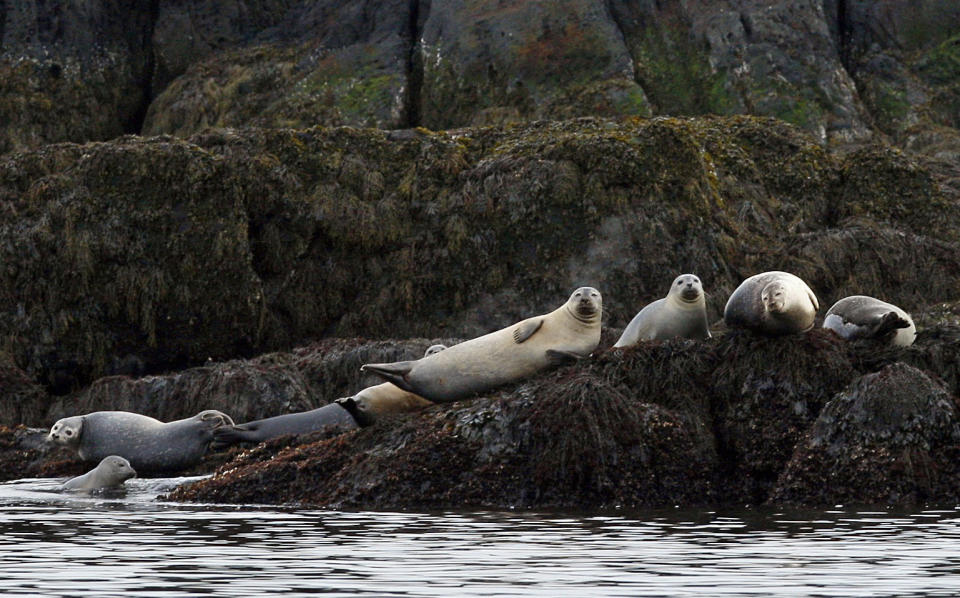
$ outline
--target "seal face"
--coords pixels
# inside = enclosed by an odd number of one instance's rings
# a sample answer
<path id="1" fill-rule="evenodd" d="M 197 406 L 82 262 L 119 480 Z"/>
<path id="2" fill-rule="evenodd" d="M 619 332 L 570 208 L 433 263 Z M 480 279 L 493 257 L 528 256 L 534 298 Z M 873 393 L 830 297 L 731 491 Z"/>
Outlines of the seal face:
<path id="1" fill-rule="evenodd" d="M 177 471 L 194 465 L 202 459 L 214 437 L 213 432 L 217 427 L 234 424 L 231 418 L 220 411 L 206 410 L 190 418 L 165 423 L 148 416 L 124 411 L 102 411 L 61 419 L 51 427 L 47 440 L 74 449 L 84 461 L 99 461 L 108 456 L 116 455 L 126 458 L 137 471 Z"/>
<path id="2" fill-rule="evenodd" d="M 641 341 L 662 340 L 677 337 L 700 339 L 710 338 L 706 313 L 706 303 L 701 281 L 695 274 L 683 274 L 675 278 L 666 297 L 655 301 L 644 307 L 629 323 L 614 347 L 624 347 L 634 345 Z"/>
<path id="3" fill-rule="evenodd" d="M 93 470 L 69 480 L 60 489 L 67 491 L 89 491 L 120 487 L 126 480 L 136 477 L 136 472 L 128 461 L 122 457 L 115 455 L 105 457 Z"/>
<path id="4" fill-rule="evenodd" d="M 365 364 L 360 370 L 374 373 L 401 388 L 434 402 L 450 402 L 486 391 L 501 385 L 525 379 L 551 366 L 585 357 L 599 345 L 602 308 L 602 296 L 594 287 L 581 287 L 575 291 L 563 305 L 548 314 L 532 317 L 500 330 L 460 343 L 440 352 L 418 360 L 380 364 Z"/>
<path id="5" fill-rule="evenodd" d="M 350 412 L 340 405 L 331 403 L 322 407 L 304 412 L 286 414 L 240 424 L 220 427 L 214 430 L 215 444 L 218 448 L 241 442 L 257 443 L 288 434 L 304 434 L 318 431 L 328 426 L 336 427 L 345 431 L 359 427 Z"/>
<path id="6" fill-rule="evenodd" d="M 792 274 L 779 271 L 771 271 L 752 276 L 743 281 L 729 298 L 724 311 L 724 320 L 730 328 L 744 328 L 763 335 L 776 336 L 803 332 L 812 328 L 819 303 L 814 293 L 804 281 Z"/>
<path id="7" fill-rule="evenodd" d="M 908 346 L 914 343 L 916 335 L 916 327 L 910 315 L 899 307 L 869 296 L 857 295 L 840 299 L 829 309 L 823 323 L 823 327 L 832 330 L 842 337 L 849 340 L 871 339 L 897 346 Z"/>

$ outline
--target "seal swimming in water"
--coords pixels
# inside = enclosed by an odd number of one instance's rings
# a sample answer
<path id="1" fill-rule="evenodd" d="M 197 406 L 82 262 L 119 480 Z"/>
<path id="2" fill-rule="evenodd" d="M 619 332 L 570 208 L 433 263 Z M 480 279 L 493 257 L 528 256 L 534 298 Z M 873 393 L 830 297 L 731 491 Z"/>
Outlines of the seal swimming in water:
<path id="1" fill-rule="evenodd" d="M 792 274 L 779 271 L 770 271 L 751 276 L 740 284 L 727 301 L 724 312 L 724 320 L 730 328 L 744 328 L 763 335 L 776 336 L 803 332 L 812 328 L 819 303 L 814 293 L 803 280 Z"/>
<path id="2" fill-rule="evenodd" d="M 909 346 L 915 341 L 916 329 L 912 317 L 899 307 L 869 296 L 856 295 L 840 299 L 828 310 L 822 326 L 835 332 L 846 340 L 873 339 L 884 341 L 897 346 Z"/>
<path id="3" fill-rule="evenodd" d="M 594 287 L 581 287 L 572 294 L 565 304 L 548 314 L 532 317 L 500 330 L 460 343 L 433 355 L 412 361 L 363 365 L 360 370 L 373 373 L 403 389 L 435 402 L 450 402 L 486 391 L 501 385 L 525 379 L 551 366 L 588 355 L 599 345 L 601 329 L 602 296 Z"/>
<path id="4" fill-rule="evenodd" d="M 202 459 L 214 437 L 214 430 L 220 426 L 233 424 L 232 419 L 224 413 L 214 410 L 205 410 L 193 417 L 166 423 L 144 415 L 122 411 L 102 411 L 60 419 L 53 425 L 47 437 L 48 441 L 63 445 L 76 451 L 82 460 L 89 461 L 98 461 L 110 455 L 118 455 L 126 458 L 137 471 L 174 471 L 184 469 L 196 464 Z"/>
<path id="5" fill-rule="evenodd" d="M 703 339 L 710 338 L 706 313 L 706 303 L 700 279 L 692 274 L 683 274 L 675 278 L 666 297 L 657 300 L 645 306 L 629 323 L 618 340 L 613 346 L 618 347 L 632 346 L 641 341 L 664 340 L 676 337 Z"/>
<path id="6" fill-rule="evenodd" d="M 93 470 L 73 478 L 64 483 L 61 489 L 67 491 L 88 491 L 119 487 L 127 480 L 136 477 L 136 472 L 127 460 L 117 455 L 106 456 Z"/>

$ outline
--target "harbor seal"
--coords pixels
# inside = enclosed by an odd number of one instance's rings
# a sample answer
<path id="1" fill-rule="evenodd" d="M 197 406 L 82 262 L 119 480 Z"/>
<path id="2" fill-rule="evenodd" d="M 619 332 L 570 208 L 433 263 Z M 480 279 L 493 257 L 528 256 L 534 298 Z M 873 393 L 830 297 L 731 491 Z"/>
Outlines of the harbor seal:
<path id="1" fill-rule="evenodd" d="M 258 443 L 277 437 L 289 434 L 304 434 L 318 431 L 329 425 L 345 431 L 360 427 L 352 414 L 341 405 L 332 403 L 322 407 L 304 412 L 284 414 L 241 424 L 220 427 L 214 431 L 216 448 L 220 448 L 241 442 Z"/>
<path id="2" fill-rule="evenodd" d="M 224 413 L 214 410 L 205 410 L 190 418 L 165 423 L 148 416 L 124 411 L 102 411 L 60 419 L 53 425 L 47 437 L 48 441 L 63 445 L 76 451 L 83 461 L 98 461 L 110 455 L 118 455 L 126 458 L 137 471 L 174 471 L 188 468 L 201 460 L 213 439 L 213 431 L 220 426 L 233 424 L 232 419 Z"/>
<path id="3" fill-rule="evenodd" d="M 365 388 L 353 396 L 336 399 L 335 404 L 340 405 L 350 413 L 359 425 L 367 426 L 373 423 L 379 416 L 420 410 L 435 403 L 411 392 L 406 391 L 389 382 Z"/>
<path id="4" fill-rule="evenodd" d="M 602 306 L 602 295 L 593 287 L 581 287 L 574 292 L 564 305 L 547 314 L 532 317 L 500 330 L 460 343 L 433 355 L 412 361 L 362 365 L 361 371 L 373 373 L 403 389 L 435 402 L 450 402 L 486 391 L 501 385 L 525 379 L 553 365 L 585 357 L 595 349 L 600 342 Z"/>
<path id="5" fill-rule="evenodd" d="M 708 327 L 705 298 L 700 279 L 692 274 L 683 274 L 675 278 L 666 297 L 657 300 L 645 306 L 628 324 L 614 347 L 625 347 L 634 345 L 641 341 L 662 340 L 678 337 L 703 340 L 711 337 Z"/>
<path id="6" fill-rule="evenodd" d="M 912 317 L 899 307 L 869 296 L 856 295 L 840 299 L 828 310 L 822 326 L 835 332 L 846 340 L 871 339 L 879 340 L 897 346 L 909 346 L 915 341 L 916 329 Z"/>
<path id="7" fill-rule="evenodd" d="M 120 487 L 126 480 L 136 477 L 136 472 L 127 460 L 117 455 L 112 455 L 104 458 L 93 470 L 69 480 L 62 486 L 61 490 L 68 491 L 89 491 Z"/>
<path id="8" fill-rule="evenodd" d="M 365 388 L 353 396 L 338 399 L 334 402 L 347 409 L 360 426 L 368 426 L 375 422 L 379 416 L 415 411 L 436 404 L 415 394 L 404 390 L 389 382 Z M 436 344 L 429 347 L 424 354 L 424 358 L 446 349 L 446 345 Z"/>
<path id="9" fill-rule="evenodd" d="M 770 271 L 751 276 L 740 284 L 727 301 L 724 312 L 724 320 L 730 328 L 744 328 L 763 335 L 776 336 L 803 332 L 812 328 L 819 303 L 814 293 L 803 280 L 792 274 L 779 271 Z"/>

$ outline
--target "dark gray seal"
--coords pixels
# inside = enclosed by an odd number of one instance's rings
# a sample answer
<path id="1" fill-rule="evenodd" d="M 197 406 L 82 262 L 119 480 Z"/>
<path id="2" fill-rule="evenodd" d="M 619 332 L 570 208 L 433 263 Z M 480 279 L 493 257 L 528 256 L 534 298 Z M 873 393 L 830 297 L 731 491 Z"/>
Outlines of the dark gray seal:
<path id="1" fill-rule="evenodd" d="M 126 458 L 115 455 L 111 455 L 103 459 L 93 470 L 69 480 L 60 488 L 65 491 L 90 491 L 121 487 L 126 480 L 136 477 L 136 472 Z"/>
<path id="2" fill-rule="evenodd" d="M 304 412 L 285 414 L 237 425 L 225 426 L 214 431 L 216 447 L 229 446 L 240 442 L 257 443 L 288 434 L 304 434 L 318 431 L 326 427 L 335 427 L 344 431 L 359 428 L 358 424 L 348 410 L 339 404 L 332 403 L 322 407 Z"/>
<path id="3" fill-rule="evenodd" d="M 563 305 L 548 314 L 532 317 L 497 331 L 461 343 L 419 360 L 379 364 L 364 364 L 360 371 L 374 373 L 402 389 L 434 402 L 451 402 L 489 390 L 501 385 L 526 379 L 551 366 L 588 356 L 599 345 L 601 329 L 602 299 L 599 291 L 591 287 L 581 287 L 575 291 Z"/>
<path id="4" fill-rule="evenodd" d="M 799 333 L 811 329 L 819 306 L 818 300 L 813 292 L 802 279 L 792 274 L 779 271 L 771 271 L 752 276 L 743 281 L 729 298 L 724 311 L 724 320 L 729 327 L 747 329 L 762 335 L 775 336 Z"/>
<path id="5" fill-rule="evenodd" d="M 677 337 L 696 339 L 705 339 L 710 338 L 706 313 L 705 297 L 700 279 L 692 274 L 683 274 L 675 278 L 666 297 L 657 300 L 647 305 L 631 320 L 613 347 L 623 347 L 635 345 L 641 341 L 664 340 Z"/>
<path id="6" fill-rule="evenodd" d="M 856 295 L 840 299 L 828 310 L 822 326 L 832 330 L 847 340 L 872 339 L 898 346 L 909 346 L 914 342 L 916 335 L 916 328 L 911 316 L 899 307 L 869 296 Z"/>
<path id="7" fill-rule="evenodd" d="M 214 437 L 214 430 L 221 426 L 233 424 L 232 418 L 219 411 L 206 410 L 190 418 L 165 423 L 148 416 L 124 411 L 102 411 L 61 419 L 53 425 L 48 435 L 48 440 L 71 448 L 85 461 L 99 461 L 110 455 L 116 455 L 126 458 L 137 471 L 175 471 L 185 469 L 200 462 Z"/>

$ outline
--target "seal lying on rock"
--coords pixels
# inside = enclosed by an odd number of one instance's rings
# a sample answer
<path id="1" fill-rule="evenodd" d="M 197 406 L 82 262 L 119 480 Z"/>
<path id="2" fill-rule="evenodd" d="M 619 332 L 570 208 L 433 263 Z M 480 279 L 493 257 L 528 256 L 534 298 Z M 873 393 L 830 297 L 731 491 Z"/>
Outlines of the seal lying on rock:
<path id="1" fill-rule="evenodd" d="M 763 335 L 776 336 L 803 332 L 812 328 L 819 303 L 816 296 L 803 280 L 793 274 L 777 271 L 771 271 L 752 276 L 743 281 L 729 298 L 724 311 L 724 320 L 730 328 L 744 328 Z"/>
<path id="2" fill-rule="evenodd" d="M 822 326 L 832 330 L 847 340 L 872 339 L 884 341 L 896 346 L 909 346 L 914 342 L 916 335 L 915 325 L 910 315 L 896 306 L 869 296 L 856 295 L 844 298 L 838 301 L 828 310 Z"/>
<path id="3" fill-rule="evenodd" d="M 196 464 L 202 459 L 214 437 L 214 430 L 219 427 L 233 424 L 232 418 L 219 411 L 207 410 L 192 417 L 167 423 L 139 414 L 122 411 L 102 411 L 61 419 L 53 425 L 47 437 L 48 441 L 64 445 L 76 451 L 84 461 L 98 461 L 110 455 L 123 456 L 137 471 L 173 471 L 185 469 Z"/>
<path id="4" fill-rule="evenodd" d="M 291 413 L 253 421 L 238 425 L 224 426 L 214 431 L 215 447 L 220 448 L 241 442 L 258 443 L 277 437 L 289 434 L 304 434 L 318 431 L 328 426 L 334 426 L 345 431 L 359 427 L 352 414 L 341 405 L 333 403 L 305 412 Z"/>
<path id="5" fill-rule="evenodd" d="M 456 345 L 436 354 L 413 361 L 379 364 L 364 364 L 361 371 L 374 373 L 401 388 L 435 402 L 450 402 L 492 389 L 501 385 L 525 379 L 553 365 L 588 356 L 600 342 L 602 301 L 600 292 L 591 287 L 581 287 L 574 292 L 565 304 L 548 314 L 532 317 L 508 327 Z"/>
<path id="6" fill-rule="evenodd" d="M 119 487 L 127 480 L 136 477 L 136 472 L 127 460 L 117 455 L 111 455 L 103 459 L 93 470 L 69 480 L 62 486 L 61 490 L 68 491 L 89 491 Z"/>
<path id="7" fill-rule="evenodd" d="M 333 403 L 305 412 L 286 414 L 240 424 L 218 428 L 215 432 L 215 445 L 219 448 L 242 442 L 258 443 L 287 434 L 305 434 L 318 431 L 327 426 L 334 426 L 345 431 L 372 424 L 378 415 L 416 410 L 434 404 L 426 399 L 400 389 L 389 382 L 362 389 L 354 396 L 338 399 Z M 424 355 L 429 356 L 447 348 L 444 344 L 429 346 Z"/>
<path id="8" fill-rule="evenodd" d="M 630 321 L 614 347 L 625 347 L 634 345 L 641 341 L 662 340 L 678 337 L 697 339 L 710 338 L 706 313 L 706 304 L 701 282 L 698 277 L 692 274 L 683 274 L 675 278 L 666 297 L 657 300 L 647 305 Z"/>

